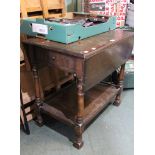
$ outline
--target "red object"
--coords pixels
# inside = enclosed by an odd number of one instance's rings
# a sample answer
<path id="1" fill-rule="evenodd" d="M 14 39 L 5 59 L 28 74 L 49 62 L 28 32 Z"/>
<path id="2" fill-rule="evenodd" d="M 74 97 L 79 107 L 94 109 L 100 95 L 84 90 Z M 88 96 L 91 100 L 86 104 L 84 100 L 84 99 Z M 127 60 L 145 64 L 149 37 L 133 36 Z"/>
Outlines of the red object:
<path id="1" fill-rule="evenodd" d="M 125 20 L 125 17 L 123 16 L 122 15 L 121 20 Z"/>
<path id="2" fill-rule="evenodd" d="M 116 25 L 119 26 L 120 26 L 120 22 L 117 22 Z"/>
<path id="3" fill-rule="evenodd" d="M 120 17 L 118 15 L 117 20 L 120 20 Z"/>
<path id="4" fill-rule="evenodd" d="M 106 15 L 109 15 L 109 12 L 106 12 Z"/>

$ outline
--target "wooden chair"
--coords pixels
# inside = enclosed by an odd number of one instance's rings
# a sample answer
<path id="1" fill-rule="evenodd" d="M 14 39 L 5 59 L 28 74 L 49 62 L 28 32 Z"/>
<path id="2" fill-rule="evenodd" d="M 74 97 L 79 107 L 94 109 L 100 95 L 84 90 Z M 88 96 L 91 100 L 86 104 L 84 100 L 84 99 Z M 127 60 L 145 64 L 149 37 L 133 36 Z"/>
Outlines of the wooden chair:
<path id="1" fill-rule="evenodd" d="M 20 107 L 22 115 L 21 113 L 20 118 L 21 129 L 25 132 L 25 133 L 29 135 L 30 133 L 30 131 L 27 118 L 26 116 L 25 109 L 24 107 L 22 93 L 20 88 Z"/>

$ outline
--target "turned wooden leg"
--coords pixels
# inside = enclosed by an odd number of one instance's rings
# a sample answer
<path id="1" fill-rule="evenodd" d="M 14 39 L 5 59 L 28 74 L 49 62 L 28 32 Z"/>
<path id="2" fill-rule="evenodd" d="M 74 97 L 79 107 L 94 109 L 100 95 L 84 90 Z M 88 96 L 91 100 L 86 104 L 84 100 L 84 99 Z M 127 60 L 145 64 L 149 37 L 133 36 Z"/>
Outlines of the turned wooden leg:
<path id="1" fill-rule="evenodd" d="M 84 96 L 83 83 L 83 79 L 79 79 L 78 82 L 77 86 L 78 90 L 77 93 L 78 91 L 78 102 L 77 100 L 78 104 L 78 110 L 77 117 L 75 121 L 75 125 L 74 129 L 75 133 L 75 140 L 73 144 L 73 146 L 77 148 L 78 149 L 80 149 L 83 145 L 82 137 L 83 129 L 83 119 L 82 115 L 83 117 L 84 105 Z"/>
<path id="2" fill-rule="evenodd" d="M 117 84 L 119 89 L 120 87 L 120 89 L 115 99 L 114 104 L 114 105 L 119 106 L 121 102 L 121 94 L 123 90 L 123 86 L 125 71 L 125 65 L 124 63 L 121 67 L 118 77 L 118 83 Z"/>
<path id="3" fill-rule="evenodd" d="M 32 70 L 33 72 L 34 81 L 35 89 L 35 106 L 36 118 L 37 116 L 36 122 L 38 126 L 42 126 L 43 124 L 43 119 L 41 115 L 40 108 L 42 106 L 43 102 L 41 99 L 40 87 L 39 82 L 38 72 L 35 66 L 34 66 Z"/>

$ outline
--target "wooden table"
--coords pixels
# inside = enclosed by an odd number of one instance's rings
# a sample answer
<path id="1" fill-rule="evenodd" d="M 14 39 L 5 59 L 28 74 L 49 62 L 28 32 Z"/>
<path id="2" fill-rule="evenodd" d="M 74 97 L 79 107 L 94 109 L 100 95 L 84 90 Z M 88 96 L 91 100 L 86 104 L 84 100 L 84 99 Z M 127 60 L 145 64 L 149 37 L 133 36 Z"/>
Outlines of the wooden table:
<path id="1" fill-rule="evenodd" d="M 121 92 L 123 88 L 123 84 L 124 72 L 125 63 L 131 54 L 133 46 L 133 39 L 134 37 L 133 32 L 130 32 L 117 29 L 115 30 L 92 37 L 73 43 L 67 45 L 42 39 L 36 38 L 31 38 L 24 41 L 24 46 L 32 68 L 35 84 L 36 101 L 35 102 L 36 107 L 37 121 L 39 125 L 43 125 L 42 113 L 46 113 L 56 119 L 73 127 L 75 132 L 75 140 L 73 143 L 74 146 L 79 149 L 83 146 L 82 134 L 85 128 L 106 105 L 111 102 L 118 106 L 120 104 L 120 100 Z M 75 82 L 64 89 L 59 89 L 61 90 L 49 100 L 45 99 L 44 101 L 41 99 L 39 85 L 39 79 L 37 69 L 48 65 L 53 67 L 57 67 L 65 71 L 70 72 L 75 76 Z M 117 82 L 107 85 L 101 84 L 99 83 L 118 68 L 121 67 L 118 75 Z"/>

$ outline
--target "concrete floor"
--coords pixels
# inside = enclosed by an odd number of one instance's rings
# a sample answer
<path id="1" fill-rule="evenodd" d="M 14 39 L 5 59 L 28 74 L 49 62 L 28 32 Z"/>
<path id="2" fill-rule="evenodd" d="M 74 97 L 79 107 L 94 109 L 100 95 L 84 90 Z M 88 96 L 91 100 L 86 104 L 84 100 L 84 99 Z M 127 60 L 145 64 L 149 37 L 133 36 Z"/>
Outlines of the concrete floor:
<path id="1" fill-rule="evenodd" d="M 134 90 L 125 90 L 122 95 L 122 104 L 118 107 L 111 105 L 91 124 L 83 134 L 84 146 L 81 150 L 77 150 L 72 146 L 72 142 L 67 139 L 73 136 L 72 130 L 66 126 L 53 120 L 46 125 L 40 128 L 31 120 L 30 125 L 31 135 L 26 135 L 21 131 L 20 143 L 21 155 L 134 155 L 134 125 L 133 127 L 134 112 L 133 108 L 134 108 Z"/>

